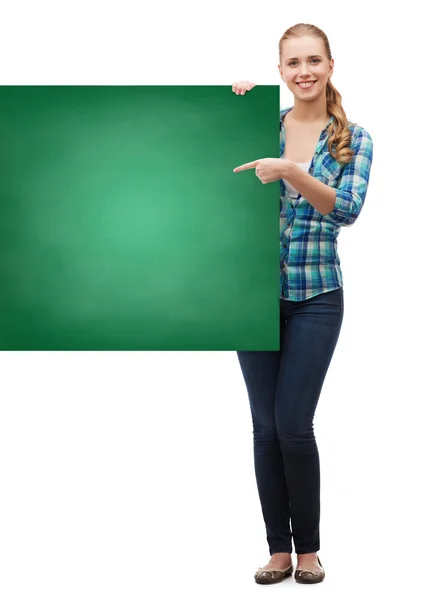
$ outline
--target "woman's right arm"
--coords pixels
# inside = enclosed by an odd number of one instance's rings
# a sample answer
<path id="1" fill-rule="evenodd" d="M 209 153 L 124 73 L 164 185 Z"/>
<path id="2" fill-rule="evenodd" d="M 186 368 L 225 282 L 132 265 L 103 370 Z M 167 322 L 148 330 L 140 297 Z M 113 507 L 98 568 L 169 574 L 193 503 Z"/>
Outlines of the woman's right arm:
<path id="1" fill-rule="evenodd" d="M 247 81 L 237 81 L 239 82 L 234 82 L 232 85 L 232 91 L 238 95 L 243 95 L 247 92 L 245 91 L 250 91 L 257 84 Z"/>

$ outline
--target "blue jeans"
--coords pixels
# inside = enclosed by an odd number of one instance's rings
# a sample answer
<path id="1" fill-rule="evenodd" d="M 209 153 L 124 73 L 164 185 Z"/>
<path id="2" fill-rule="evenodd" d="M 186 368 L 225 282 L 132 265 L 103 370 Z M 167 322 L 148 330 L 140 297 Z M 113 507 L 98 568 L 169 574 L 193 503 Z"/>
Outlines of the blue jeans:
<path id="1" fill-rule="evenodd" d="M 277 552 L 292 552 L 292 540 L 297 554 L 316 552 L 320 549 L 320 473 L 319 456 L 313 428 L 314 415 L 324 381 L 339 337 L 344 311 L 343 287 L 329 292 L 323 293 L 303 301 L 280 300 L 280 351 L 241 351 L 237 352 L 248 394 L 253 424 L 255 475 L 266 531 L 270 554 Z"/>

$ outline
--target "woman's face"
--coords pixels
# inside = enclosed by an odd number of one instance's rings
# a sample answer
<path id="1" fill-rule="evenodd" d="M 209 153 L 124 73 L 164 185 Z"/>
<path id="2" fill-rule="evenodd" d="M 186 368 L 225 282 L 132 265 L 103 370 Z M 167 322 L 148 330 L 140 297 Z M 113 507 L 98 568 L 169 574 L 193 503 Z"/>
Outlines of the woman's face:
<path id="1" fill-rule="evenodd" d="M 292 37 L 281 42 L 281 62 L 278 66 L 281 78 L 285 82 L 292 93 L 299 99 L 303 101 L 312 101 L 325 93 L 327 82 L 333 70 L 334 63 L 333 59 L 329 60 L 326 55 L 324 44 L 322 39 L 311 36 L 305 36 L 301 37 Z M 304 82 L 312 82 L 316 82 L 305 87 L 301 84 Z"/>

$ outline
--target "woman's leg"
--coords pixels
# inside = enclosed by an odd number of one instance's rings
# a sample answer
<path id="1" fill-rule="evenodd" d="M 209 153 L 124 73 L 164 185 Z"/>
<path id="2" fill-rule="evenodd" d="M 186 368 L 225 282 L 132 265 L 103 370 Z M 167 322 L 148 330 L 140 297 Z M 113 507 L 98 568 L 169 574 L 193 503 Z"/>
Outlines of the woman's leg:
<path id="1" fill-rule="evenodd" d="M 283 459 L 277 432 L 275 418 L 275 402 L 276 388 L 281 359 L 280 351 L 243 351 L 237 353 L 247 389 L 253 424 L 254 450 L 254 461 L 257 486 L 265 525 L 270 554 L 285 552 L 292 553 L 289 503 L 284 471 Z"/>
<path id="2" fill-rule="evenodd" d="M 283 458 L 286 481 L 291 509 L 291 525 L 296 553 L 301 554 L 318 552 L 320 545 L 319 525 L 320 519 L 320 474 L 319 457 L 313 427 L 314 414 L 329 365 L 339 337 L 344 312 L 343 288 L 319 295 L 301 302 L 281 300 L 281 320 L 285 321 L 283 332 L 281 360 L 276 390 L 275 415 L 278 436 Z"/>

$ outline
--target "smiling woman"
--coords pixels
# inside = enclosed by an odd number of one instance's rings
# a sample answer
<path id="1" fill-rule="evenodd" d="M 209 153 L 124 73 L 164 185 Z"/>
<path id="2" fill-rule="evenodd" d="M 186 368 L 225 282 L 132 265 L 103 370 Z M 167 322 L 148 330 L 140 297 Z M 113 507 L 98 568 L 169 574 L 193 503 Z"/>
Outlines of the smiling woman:
<path id="1" fill-rule="evenodd" d="M 237 352 L 247 389 L 253 424 L 255 471 L 271 560 L 255 573 L 256 583 L 276 583 L 293 573 L 291 554 L 293 541 L 297 554 L 296 580 L 301 583 L 317 583 L 324 579 L 325 573 L 317 554 L 320 547 L 320 481 L 319 458 L 313 427 L 313 419 L 321 391 L 339 336 L 344 312 L 343 281 L 337 249 L 337 237 L 342 226 L 352 225 L 358 217 L 366 197 L 374 146 L 369 133 L 359 125 L 349 122 L 342 105 L 341 96 L 331 82 L 334 64 L 326 34 L 314 25 L 300 23 L 286 31 L 279 41 L 279 74 L 294 96 L 294 106 L 282 110 L 280 116 L 280 158 L 259 158 L 234 169 L 236 173 L 254 168 L 256 175 L 264 185 L 279 180 L 281 192 L 280 233 L 280 350 L 269 352 Z M 233 83 L 233 92 L 243 95 L 256 85 L 248 81 Z"/>

